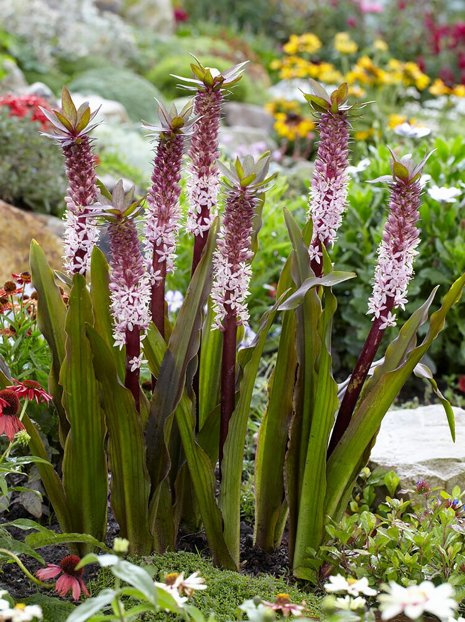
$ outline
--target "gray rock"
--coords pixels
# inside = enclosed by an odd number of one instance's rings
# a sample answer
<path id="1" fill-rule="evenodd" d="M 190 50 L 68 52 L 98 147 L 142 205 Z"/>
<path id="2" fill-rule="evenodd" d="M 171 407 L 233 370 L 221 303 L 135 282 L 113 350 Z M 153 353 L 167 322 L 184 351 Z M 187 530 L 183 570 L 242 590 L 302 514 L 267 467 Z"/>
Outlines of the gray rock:
<path id="1" fill-rule="evenodd" d="M 15 92 L 19 92 L 27 87 L 27 82 L 21 70 L 13 60 L 7 58 L 0 62 L 1 70 L 6 73 L 0 81 L 0 93 Z"/>
<path id="2" fill-rule="evenodd" d="M 129 116 L 124 106 L 119 102 L 103 98 L 98 95 L 86 95 L 72 92 L 73 100 L 78 108 L 82 103 L 87 102 L 89 103 L 91 110 L 99 109 L 96 119 L 97 122 L 125 123 L 129 122 Z"/>
<path id="3" fill-rule="evenodd" d="M 57 98 L 49 87 L 45 84 L 41 82 L 35 82 L 24 89 L 24 93 L 28 95 L 33 95 L 44 99 L 55 105 Z"/>
<path id="4" fill-rule="evenodd" d="M 276 144 L 270 136 L 269 132 L 262 129 L 244 126 L 236 126 L 232 127 L 220 127 L 219 138 L 220 145 L 228 155 L 233 156 L 237 155 L 242 156 L 249 153 L 256 157 L 264 152 L 268 150 L 272 151 L 277 148 Z"/>
<path id="5" fill-rule="evenodd" d="M 175 24 L 173 7 L 170 0 L 139 0 L 126 9 L 126 17 L 136 25 L 142 28 L 150 29 L 154 31 L 159 35 L 168 35 L 173 33 Z"/>
<path id="6" fill-rule="evenodd" d="M 251 104 L 247 104 L 238 102 L 226 101 L 223 107 L 224 117 L 224 121 L 227 126 L 246 126 L 261 129 L 270 132 L 273 128 L 274 120 L 271 114 L 266 111 L 263 107 Z"/>
<path id="7" fill-rule="evenodd" d="M 456 443 L 452 441 L 445 413 L 440 404 L 413 409 L 402 409 L 389 411 L 384 419 L 370 458 L 373 465 L 396 471 L 401 478 L 403 484 L 412 485 L 420 479 L 425 479 L 431 486 L 441 486 L 449 491 L 457 484 L 463 489 L 465 485 L 465 410 L 454 408 L 456 424 Z"/>

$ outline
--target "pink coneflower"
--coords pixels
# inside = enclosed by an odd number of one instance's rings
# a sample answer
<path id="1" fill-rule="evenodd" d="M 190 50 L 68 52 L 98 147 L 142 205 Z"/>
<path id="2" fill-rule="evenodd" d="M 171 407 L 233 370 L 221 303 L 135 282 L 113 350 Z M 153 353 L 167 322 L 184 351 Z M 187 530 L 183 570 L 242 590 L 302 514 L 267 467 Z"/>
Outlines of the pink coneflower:
<path id="1" fill-rule="evenodd" d="M 53 398 L 42 387 L 39 383 L 33 380 L 24 380 L 22 381 L 14 380 L 15 384 L 7 388 L 16 393 L 20 398 L 24 398 L 30 401 L 35 400 L 36 403 L 43 402 L 50 402 Z"/>
<path id="2" fill-rule="evenodd" d="M 98 239 L 98 230 L 90 217 L 92 204 L 96 201 L 97 193 L 95 166 L 96 159 L 92 151 L 92 144 L 89 134 L 97 125 L 91 123 L 98 111 L 91 112 L 88 103 L 83 103 L 77 110 L 67 89 L 63 88 L 61 109 L 50 111 L 41 109 L 52 125 L 52 132 L 43 134 L 56 140 L 60 145 L 65 156 L 66 170 L 69 185 L 65 200 L 67 205 L 65 239 L 65 267 L 72 274 L 76 273 L 85 274 L 89 266 L 91 252 Z"/>
<path id="3" fill-rule="evenodd" d="M 419 214 L 421 187 L 420 182 L 421 173 L 429 155 L 418 165 L 414 164 L 409 155 L 399 159 L 391 152 L 393 158 L 392 165 L 392 175 L 385 176 L 374 181 L 387 181 L 390 185 L 390 196 L 389 215 L 384 229 L 383 238 L 378 250 L 378 260 L 375 272 L 373 292 L 369 302 L 369 313 L 373 315 L 372 326 L 356 364 L 340 406 L 328 451 L 332 452 L 347 428 L 370 368 L 387 327 L 396 325 L 394 310 L 398 308 L 404 308 L 408 285 L 413 275 L 413 262 L 419 242 L 419 232 L 417 226 Z"/>
<path id="4" fill-rule="evenodd" d="M 108 232 L 111 253 L 110 271 L 111 310 L 113 318 L 113 333 L 115 346 L 121 348 L 126 345 L 126 371 L 125 384 L 133 394 L 138 409 L 139 407 L 140 394 L 139 379 L 142 360 L 140 346 L 141 335 L 149 324 L 150 279 L 141 250 L 134 218 L 141 210 L 141 202 L 134 199 L 134 187 L 125 192 L 123 186 L 123 181 L 119 181 L 111 195 L 104 187 L 94 210 L 94 216 L 103 218 L 109 223 Z"/>
<path id="5" fill-rule="evenodd" d="M 12 442 L 17 432 L 25 428 L 24 426 L 18 417 L 20 404 L 18 397 L 14 391 L 9 388 L 0 390 L 0 435 L 4 435 Z"/>
<path id="6" fill-rule="evenodd" d="M 205 579 L 200 576 L 198 572 L 195 572 L 186 578 L 184 578 L 184 573 L 172 572 L 174 573 L 168 573 L 165 577 L 165 584 L 174 591 L 177 591 L 179 595 L 184 596 L 191 597 L 195 591 L 201 591 L 207 589 Z"/>
<path id="7" fill-rule="evenodd" d="M 319 125 L 320 138 L 311 186 L 309 208 L 309 217 L 313 222 L 313 232 L 309 252 L 312 269 L 317 276 L 322 275 L 323 265 L 322 247 L 330 248 L 334 243 L 347 203 L 348 182 L 349 124 L 348 115 L 351 108 L 346 104 L 348 92 L 348 84 L 343 84 L 330 95 L 315 81 L 310 80 L 314 94 L 306 94 L 305 97 L 319 117 Z"/>
<path id="8" fill-rule="evenodd" d="M 219 175 L 217 160 L 219 155 L 218 144 L 218 135 L 222 102 L 224 98 L 224 91 L 235 85 L 240 79 L 244 68 L 247 63 L 241 63 L 224 72 L 211 68 L 204 67 L 196 58 L 196 63 L 191 66 L 195 79 L 188 79 L 177 76 L 184 82 L 183 87 L 196 93 L 194 100 L 194 112 L 197 117 L 189 151 L 191 161 L 188 184 L 190 203 L 187 224 L 187 229 L 194 235 L 195 241 L 192 271 L 194 271 L 200 259 L 213 218 L 216 207 L 219 184 Z"/>
<path id="9" fill-rule="evenodd" d="M 44 581 L 52 578 L 59 577 L 56 582 L 55 586 L 55 590 L 60 596 L 65 597 L 70 591 L 74 600 L 80 600 L 81 592 L 88 596 L 90 595 L 82 578 L 83 569 L 75 570 L 81 559 L 75 555 L 69 555 L 62 559 L 59 565 L 55 564 L 48 564 L 46 568 L 38 570 L 36 573 L 37 578 Z"/>
<path id="10" fill-rule="evenodd" d="M 160 333 L 164 336 L 165 283 L 167 274 L 173 271 L 180 214 L 179 207 L 181 167 L 185 136 L 190 134 L 193 121 L 189 122 L 188 119 L 192 111 L 192 104 L 188 103 L 179 114 L 174 106 L 168 111 L 159 103 L 160 126 L 145 126 L 158 137 L 152 176 L 152 183 L 147 199 L 148 208 L 146 216 L 145 237 L 146 256 L 152 268 L 152 291 L 151 304 L 152 318 Z"/>
<path id="11" fill-rule="evenodd" d="M 289 617 L 293 615 L 297 617 L 302 615 L 305 609 L 304 605 L 292 603 L 289 594 L 285 593 L 280 593 L 279 595 L 278 593 L 274 602 L 262 601 L 263 605 L 277 612 L 282 614 L 283 617 Z"/>
<path id="12" fill-rule="evenodd" d="M 248 310 L 246 304 L 251 273 L 250 261 L 253 255 L 251 247 L 253 228 L 253 220 L 260 195 L 270 183 L 272 177 L 267 177 L 270 158 L 268 153 L 257 161 L 251 156 L 246 156 L 242 161 L 237 157 L 234 168 L 228 169 L 224 168 L 227 191 L 224 221 L 221 228 L 218 242 L 213 259 L 213 282 L 211 295 L 215 314 L 215 327 L 223 332 L 222 368 L 221 375 L 221 417 L 219 455 L 221 464 L 223 446 L 226 439 L 229 421 L 235 405 L 236 349 L 237 326 L 246 323 L 248 319 Z"/>

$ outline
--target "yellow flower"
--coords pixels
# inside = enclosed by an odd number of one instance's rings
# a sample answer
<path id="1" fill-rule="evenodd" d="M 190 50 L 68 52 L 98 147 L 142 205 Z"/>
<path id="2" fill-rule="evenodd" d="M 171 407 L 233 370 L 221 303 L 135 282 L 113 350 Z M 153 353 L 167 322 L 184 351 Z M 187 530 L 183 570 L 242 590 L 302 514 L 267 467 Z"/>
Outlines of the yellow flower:
<path id="1" fill-rule="evenodd" d="M 361 98 L 366 96 L 366 91 L 359 86 L 357 85 L 351 85 L 349 88 L 349 95 L 353 97 L 360 98 Z"/>
<path id="2" fill-rule="evenodd" d="M 273 70 L 277 70 L 281 68 L 282 64 L 282 63 L 280 60 L 276 59 L 270 63 L 270 68 Z"/>
<path id="3" fill-rule="evenodd" d="M 390 114 L 388 117 L 388 128 L 393 129 L 399 125 L 400 125 L 406 121 L 407 121 L 407 117 L 403 115 L 395 114 Z"/>
<path id="4" fill-rule="evenodd" d="M 279 112 L 274 114 L 275 120 L 274 129 L 279 136 L 293 142 L 299 138 L 306 138 L 315 127 L 315 123 L 313 120 L 303 117 L 298 114 L 292 112 L 289 114 Z"/>
<path id="5" fill-rule="evenodd" d="M 312 33 L 304 33 L 303 35 L 299 36 L 292 34 L 287 42 L 284 44 L 283 49 L 286 54 L 291 54 L 304 53 L 313 54 L 321 48 L 322 44 L 319 38 Z"/>
<path id="6" fill-rule="evenodd" d="M 378 51 L 384 52 L 388 50 L 388 46 L 386 42 L 384 40 L 380 39 L 375 39 L 375 40 L 373 44 L 374 49 Z"/>
<path id="7" fill-rule="evenodd" d="M 452 92 L 453 92 L 454 95 L 458 97 L 465 97 L 465 85 L 463 84 L 458 84 L 460 85 L 455 85 Z"/>
<path id="8" fill-rule="evenodd" d="M 440 96 L 441 95 L 448 95 L 452 93 L 452 89 L 445 84 L 441 79 L 436 79 L 433 83 L 431 87 L 429 88 L 429 92 L 434 95 Z"/>
<path id="9" fill-rule="evenodd" d="M 355 140 L 359 140 L 362 141 L 367 140 L 373 136 L 374 134 L 374 130 L 375 129 L 371 128 L 367 130 L 362 130 L 355 132 L 354 136 Z"/>
<path id="10" fill-rule="evenodd" d="M 427 87 L 430 82 L 430 78 L 425 74 L 422 74 L 417 77 L 415 81 L 415 85 L 418 90 L 423 90 Z"/>
<path id="11" fill-rule="evenodd" d="M 340 32 L 335 35 L 334 43 L 334 47 L 339 53 L 344 54 L 353 54 L 357 52 L 358 48 L 357 44 L 352 40 L 347 32 Z"/>

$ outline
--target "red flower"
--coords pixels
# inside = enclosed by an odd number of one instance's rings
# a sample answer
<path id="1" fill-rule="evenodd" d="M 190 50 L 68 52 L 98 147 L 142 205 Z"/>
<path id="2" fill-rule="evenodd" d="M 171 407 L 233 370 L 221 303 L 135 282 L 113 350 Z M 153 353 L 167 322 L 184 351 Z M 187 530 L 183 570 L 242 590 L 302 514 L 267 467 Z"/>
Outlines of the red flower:
<path id="1" fill-rule="evenodd" d="M 178 7 L 174 9 L 174 14 L 175 22 L 178 23 L 184 22 L 188 20 L 188 13 L 184 10 L 183 9 Z"/>
<path id="2" fill-rule="evenodd" d="M 39 383 L 33 380 L 26 380 L 22 381 L 14 380 L 15 385 L 7 387 L 18 396 L 26 399 L 30 401 L 35 400 L 37 403 L 42 402 L 48 402 L 52 400 L 52 396 L 45 391 Z"/>
<path id="3" fill-rule="evenodd" d="M 55 564 L 48 564 L 47 568 L 41 569 L 36 572 L 36 576 L 41 580 L 46 580 L 60 576 L 55 583 L 55 590 L 60 596 L 65 597 L 70 590 L 74 600 L 79 600 L 82 591 L 86 596 L 90 596 L 82 577 L 83 569 L 76 570 L 76 567 L 81 560 L 77 555 L 69 555 L 62 559 L 59 565 Z"/>
<path id="4" fill-rule="evenodd" d="M 6 435 L 10 442 L 13 441 L 15 434 L 24 428 L 24 426 L 18 418 L 19 408 L 19 400 L 15 392 L 8 388 L 0 391 L 0 435 Z"/>
<path id="5" fill-rule="evenodd" d="M 13 272 L 12 277 L 18 284 L 26 284 L 31 282 L 31 275 L 29 272 L 25 271 L 26 272 L 22 272 L 19 274 L 14 273 Z"/>
<path id="6" fill-rule="evenodd" d="M 11 94 L 8 94 L 0 98 L 0 106 L 8 106 L 10 110 L 10 116 L 15 116 L 19 118 L 23 118 L 28 115 L 30 116 L 31 120 L 39 122 L 44 130 L 50 125 L 46 117 L 40 109 L 41 107 L 50 110 L 49 102 L 39 97 L 32 95 L 19 96 Z"/>
<path id="7" fill-rule="evenodd" d="M 463 392 L 465 393 L 465 375 L 462 375 L 458 377 L 458 389 Z"/>

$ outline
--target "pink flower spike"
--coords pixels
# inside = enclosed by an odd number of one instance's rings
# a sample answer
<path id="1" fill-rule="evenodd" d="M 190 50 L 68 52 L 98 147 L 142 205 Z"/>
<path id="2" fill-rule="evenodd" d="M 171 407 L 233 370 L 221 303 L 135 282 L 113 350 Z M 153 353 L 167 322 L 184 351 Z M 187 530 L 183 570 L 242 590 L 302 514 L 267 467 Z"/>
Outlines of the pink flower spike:
<path id="1" fill-rule="evenodd" d="M 76 566 L 80 563 L 80 558 L 75 555 L 69 555 L 61 560 L 60 565 L 52 564 L 48 564 L 47 568 L 38 570 L 35 575 L 41 580 L 44 580 L 56 577 L 61 574 L 57 580 L 55 586 L 55 590 L 60 596 L 65 597 L 70 591 L 74 600 L 78 601 L 82 593 L 86 596 L 90 596 L 82 577 L 83 569 L 76 570 Z"/>
<path id="2" fill-rule="evenodd" d="M 14 380 L 15 384 L 9 387 L 8 388 L 14 391 L 19 397 L 24 398 L 30 401 L 43 402 L 47 403 L 53 399 L 51 395 L 46 392 L 39 383 L 33 380 L 26 380 L 22 381 Z"/>

